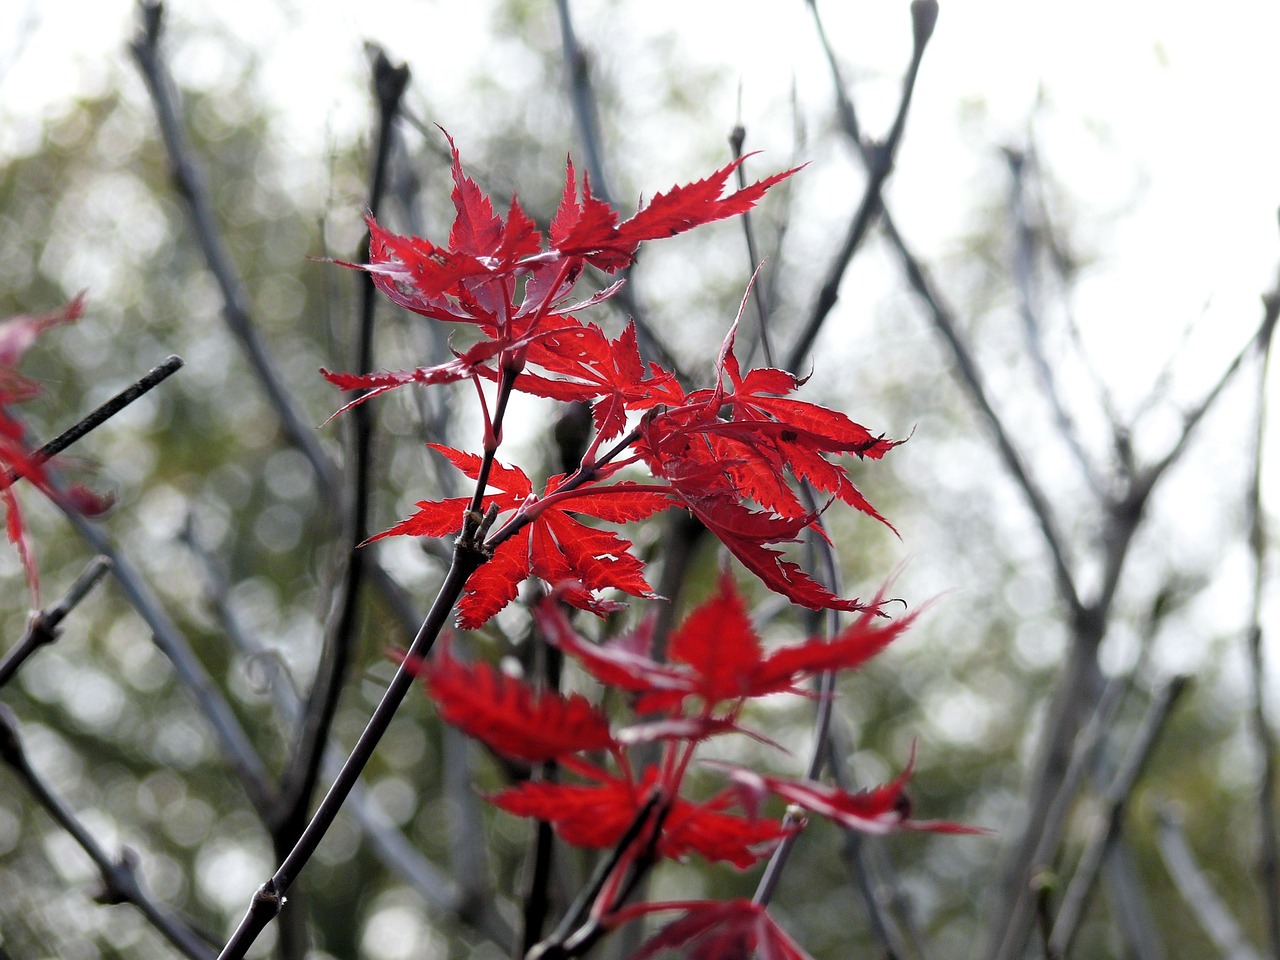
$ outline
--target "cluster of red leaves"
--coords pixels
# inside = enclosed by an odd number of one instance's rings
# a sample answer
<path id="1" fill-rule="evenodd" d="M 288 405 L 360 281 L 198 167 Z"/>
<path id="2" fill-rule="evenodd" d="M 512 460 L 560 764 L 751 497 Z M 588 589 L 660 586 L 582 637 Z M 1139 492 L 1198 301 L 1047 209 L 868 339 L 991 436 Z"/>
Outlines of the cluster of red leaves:
<path id="1" fill-rule="evenodd" d="M 792 397 L 803 381 L 777 368 L 742 372 L 733 353 L 734 325 L 717 360 L 715 387 L 687 392 L 669 371 L 641 359 L 633 324 L 614 339 L 573 315 L 612 296 L 621 280 L 580 302 L 569 302 L 574 287 L 588 264 L 609 273 L 630 266 L 640 244 L 747 211 L 791 169 L 724 196 L 739 159 L 702 180 L 658 194 L 632 218 L 623 221 L 569 165 L 562 199 L 545 238 L 514 198 L 505 221 L 494 212 L 492 202 L 465 173 L 451 140 L 455 218 L 447 247 L 391 233 L 370 219 L 370 263 L 358 265 L 393 302 L 430 319 L 475 325 L 482 339 L 446 363 L 411 370 L 362 374 L 324 374 L 337 387 L 363 391 L 347 408 L 402 385 L 493 380 L 502 389 L 591 404 L 596 434 L 577 472 L 550 478 L 539 493 L 522 470 L 495 464 L 479 507 L 498 510 L 504 521 L 487 543 L 494 555 L 471 580 L 459 608 L 459 625 L 474 630 L 514 598 L 522 581 L 532 575 L 554 584 L 575 583 L 563 596 L 574 605 L 601 614 L 615 607 L 600 594 L 610 588 L 644 598 L 653 594 L 626 539 L 578 520 L 578 516 L 611 523 L 635 522 L 672 505 L 689 509 L 763 582 L 792 601 L 811 608 L 861 609 L 860 602 L 834 596 L 776 549 L 817 524 L 821 510 L 807 510 L 791 486 L 796 480 L 883 521 L 849 479 L 841 455 L 880 458 L 895 444 L 836 412 Z M 416 513 L 373 539 L 394 535 L 443 536 L 459 532 L 469 500 L 419 501 Z M 434 448 L 473 480 L 479 480 L 483 458 L 438 445 Z M 609 482 L 623 466 L 645 464 L 657 483 Z M 484 402 L 486 455 L 491 458 L 501 439 Z"/>
<path id="2" fill-rule="evenodd" d="M 692 801 L 680 795 L 683 781 L 698 743 L 731 733 L 754 735 L 740 724 L 747 701 L 782 692 L 800 693 L 800 684 L 822 672 L 856 669 L 882 650 L 909 625 L 911 617 L 891 621 L 865 610 L 834 639 L 816 638 L 766 652 L 731 578 L 726 575 L 713 595 L 689 615 L 670 637 L 667 660 L 658 662 L 648 649 L 650 637 L 643 629 L 599 645 L 584 638 L 572 627 L 554 598 L 538 606 L 535 614 L 543 636 L 604 687 L 628 694 L 636 720 L 620 727 L 582 695 L 536 689 L 483 663 L 463 664 L 444 649 L 419 669 L 443 718 L 504 757 L 529 763 L 556 761 L 576 782 L 524 781 L 489 798 L 503 811 L 548 822 L 567 843 L 586 848 L 611 848 L 621 844 L 639 817 L 654 809 L 654 835 L 635 841 L 650 857 L 679 858 L 691 854 L 744 869 L 757 861 L 796 826 L 760 814 L 771 795 L 854 830 L 880 834 L 896 829 L 965 832 L 966 828 L 947 823 L 914 821 L 906 791 L 910 768 L 884 787 L 860 792 L 765 775 L 726 764 L 706 764 L 726 774 L 728 785 L 706 801 Z M 714 944 L 746 937 L 788 939 L 762 914 L 719 903 L 712 909 L 696 908 L 697 920 L 677 920 L 658 940 L 664 949 L 704 941 Z M 660 762 L 637 770 L 631 748 L 661 742 Z M 748 956 L 708 947 L 690 956 Z M 612 771 L 586 755 L 612 757 Z M 624 912 L 608 918 L 613 925 L 629 918 Z M 645 911 L 670 907 L 647 905 Z"/>
<path id="3" fill-rule="evenodd" d="M 55 490 L 47 468 L 47 461 L 30 448 L 23 425 L 9 411 L 12 405 L 30 400 L 40 392 L 37 383 L 18 372 L 18 367 L 27 351 L 47 329 L 79 319 L 83 312 L 83 293 L 60 310 L 44 315 L 17 315 L 0 322 L 0 469 L 4 474 L 0 479 L 0 499 L 5 507 L 7 537 L 18 549 L 26 576 L 33 607 L 39 607 L 38 573 L 19 503 L 11 486 L 19 479 L 25 479 L 50 497 L 68 502 L 81 512 L 91 515 L 103 512 L 110 502 L 77 484 L 61 492 Z"/>

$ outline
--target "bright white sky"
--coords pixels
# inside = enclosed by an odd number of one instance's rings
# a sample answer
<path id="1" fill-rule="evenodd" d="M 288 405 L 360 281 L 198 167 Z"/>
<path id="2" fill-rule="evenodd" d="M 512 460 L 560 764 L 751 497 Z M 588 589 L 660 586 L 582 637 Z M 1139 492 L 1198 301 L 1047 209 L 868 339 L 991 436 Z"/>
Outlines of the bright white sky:
<path id="1" fill-rule="evenodd" d="M 1074 306 L 1105 380 L 1118 386 L 1122 401 L 1141 396 L 1184 327 L 1198 320 L 1194 355 L 1204 379 L 1188 387 L 1190 397 L 1218 373 L 1260 320 L 1259 295 L 1273 286 L 1280 258 L 1280 130 L 1274 44 L 1280 33 L 1280 4 L 1222 0 L 1209 13 L 1204 5 L 1082 0 L 1069 4 L 1019 0 L 946 0 L 926 59 L 890 198 L 903 233 L 933 263 L 954 252 L 973 218 L 975 197 L 999 196 L 991 180 L 1004 174 L 993 158 L 999 145 L 1022 145 L 1037 96 L 1047 105 L 1035 121 L 1039 147 L 1083 222 L 1099 224 L 1089 237 L 1105 259 L 1083 277 Z M 263 96 L 277 96 L 286 113 L 288 142 L 299 152 L 320 153 L 328 142 L 361 134 L 369 125 L 363 40 L 374 40 L 408 63 L 434 105 L 464 104 L 471 79 L 481 73 L 518 92 L 532 72 L 518 49 L 482 41 L 493 3 L 440 0 L 223 0 L 217 4 L 171 0 L 173 20 L 209 26 L 206 39 L 188 46 L 174 68 L 184 86 L 215 85 L 239 46 L 261 51 Z M 710 135 L 719 143 L 736 115 L 735 82 L 742 79 L 744 115 L 770 157 L 789 158 L 791 145 L 786 102 L 794 79 L 799 100 L 817 110 L 830 103 L 830 83 L 802 0 L 659 0 L 607 5 L 578 1 L 574 12 L 583 44 L 614 57 L 608 68 L 642 92 L 645 74 L 662 66 L 636 57 L 648 35 L 673 33 L 672 60 L 699 64 L 735 81 L 705 92 L 710 113 L 724 120 Z M 35 148 L 40 122 L 80 97 L 117 85 L 141 102 L 143 91 L 124 50 L 135 23 L 133 0 L 2 0 L 0 15 L 0 157 Z M 822 6 L 829 33 L 852 74 L 865 125 L 873 133 L 886 129 L 909 50 L 907 0 L 826 1 Z M 473 104 L 459 115 L 432 116 L 464 143 L 486 120 Z M 702 172 L 682 164 L 654 172 L 656 188 Z M 535 28 L 556 35 L 554 4 L 546 0 Z M 665 154 L 659 145 L 643 160 L 661 168 Z"/>

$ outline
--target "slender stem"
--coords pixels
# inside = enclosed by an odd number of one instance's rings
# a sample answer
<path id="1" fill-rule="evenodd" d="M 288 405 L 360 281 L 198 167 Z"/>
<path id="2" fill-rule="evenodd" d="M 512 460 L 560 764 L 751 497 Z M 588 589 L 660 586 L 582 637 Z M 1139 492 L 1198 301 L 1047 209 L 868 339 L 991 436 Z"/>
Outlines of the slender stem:
<path id="1" fill-rule="evenodd" d="M 99 556 L 94 558 L 76 580 L 63 598 L 54 605 L 36 613 L 31 617 L 23 636 L 0 662 L 0 688 L 8 683 L 28 658 L 40 647 L 56 640 L 59 635 L 59 625 L 66 616 L 110 570 L 111 564 L 107 558 Z"/>
<path id="2" fill-rule="evenodd" d="M 787 369 L 797 371 L 809 353 L 818 334 L 838 299 L 839 289 L 847 268 L 883 208 L 882 190 L 893 168 L 894 160 L 902 138 L 920 66 L 937 14 L 937 3 L 932 0 L 917 0 L 911 7 L 913 22 L 913 54 L 904 79 L 897 112 L 890 133 L 883 144 L 870 146 L 859 144 L 868 168 L 868 179 L 858 208 L 848 230 L 842 247 L 833 259 L 814 306 L 806 323 L 788 355 Z"/>
<path id="3" fill-rule="evenodd" d="M 343 503 L 343 537 L 338 548 L 342 553 L 343 571 L 326 626 L 322 657 L 306 706 L 291 759 L 282 779 L 280 814 L 273 831 L 280 853 L 292 846 L 305 822 L 349 661 L 357 622 L 359 589 L 366 575 L 368 553 L 357 548 L 367 537 L 371 495 L 371 455 L 373 428 L 373 407 L 363 403 L 351 410 L 350 444 Z M 398 106 L 409 81 L 408 68 L 392 65 L 380 51 L 374 63 L 374 87 L 379 107 L 377 141 L 370 194 L 370 211 L 377 217 L 385 191 Z M 361 306 L 354 368 L 365 373 L 373 368 L 372 332 L 378 294 L 369 273 L 360 272 Z"/>
<path id="4" fill-rule="evenodd" d="M 44 463 L 113 417 L 182 367 L 185 361 L 175 355 L 168 358 L 137 381 L 124 389 L 85 416 L 71 427 L 31 454 L 30 460 L 37 465 Z M 22 474 L 16 470 L 10 469 L 0 476 L 0 489 L 7 488 L 21 478 Z"/>
<path id="5" fill-rule="evenodd" d="M 364 730 L 296 844 L 270 879 L 262 885 L 252 899 L 248 911 L 219 955 L 219 960 L 241 959 L 264 928 L 279 912 L 285 902 L 287 891 L 316 850 L 390 725 L 401 703 L 414 683 L 413 663 L 427 655 L 443 627 L 467 580 L 486 558 L 482 552 L 468 545 L 477 535 L 478 520 L 469 519 L 455 547 L 454 558 L 430 610 Z"/>
<path id="6" fill-rule="evenodd" d="M 752 286 L 757 312 L 760 344 L 763 350 L 766 364 L 770 367 L 775 367 L 774 353 L 769 327 L 769 311 L 764 284 L 760 283 Z M 753 225 L 752 213 L 749 209 L 741 215 L 741 219 L 747 251 L 750 275 L 755 276 L 761 263 Z M 740 121 L 732 130 L 729 139 L 734 159 L 742 161 L 746 133 L 745 128 Z M 735 170 L 739 190 L 744 190 L 748 186 L 743 162 Z"/>
<path id="7" fill-rule="evenodd" d="M 1268 944 L 1273 960 L 1280 960 L 1280 827 L 1277 823 L 1276 787 L 1280 774 L 1277 770 L 1276 743 L 1267 716 L 1267 681 L 1263 651 L 1262 613 L 1268 575 L 1268 548 L 1267 525 L 1263 504 L 1262 481 L 1267 414 L 1266 400 L 1275 322 L 1280 312 L 1280 290 L 1280 285 L 1264 298 L 1268 323 L 1256 342 L 1259 360 L 1251 475 L 1248 496 L 1249 538 L 1253 567 L 1249 626 L 1246 637 L 1251 686 L 1250 725 L 1260 759 L 1261 773 L 1257 787 L 1257 804 L 1259 823 L 1259 841 L 1258 868 Z"/>
<path id="8" fill-rule="evenodd" d="M 1162 805 L 1156 812 L 1156 843 L 1164 863 L 1188 908 L 1217 948 L 1224 960 L 1262 960 L 1260 956 L 1249 943 L 1248 938 L 1201 870 L 1186 838 L 1177 811 L 1169 805 Z"/>

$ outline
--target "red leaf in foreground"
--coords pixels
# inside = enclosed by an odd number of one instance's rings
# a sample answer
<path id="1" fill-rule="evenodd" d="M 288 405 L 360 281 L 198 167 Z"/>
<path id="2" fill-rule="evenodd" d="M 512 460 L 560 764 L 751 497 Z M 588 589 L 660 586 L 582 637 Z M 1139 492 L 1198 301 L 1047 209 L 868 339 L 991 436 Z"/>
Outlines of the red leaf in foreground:
<path id="1" fill-rule="evenodd" d="M 616 746 L 605 715 L 580 695 L 563 696 L 551 690 L 538 691 L 484 663 L 466 664 L 452 657 L 446 646 L 439 653 L 421 666 L 421 673 L 443 719 L 503 756 L 532 763 L 543 762 L 580 751 L 612 749 Z"/>
<path id="2" fill-rule="evenodd" d="M 521 469 L 493 462 L 487 487 L 497 492 L 483 498 L 482 509 L 496 508 L 501 513 L 524 511 L 527 521 L 499 544 L 492 557 L 470 577 L 458 609 L 458 624 L 465 629 L 477 629 L 516 597 L 520 583 L 533 575 L 561 588 L 560 598 L 580 608 L 604 615 L 615 607 L 596 593 L 615 588 L 637 596 L 654 597 L 640 562 L 630 551 L 630 542 L 609 531 L 589 526 L 574 517 L 574 513 L 620 523 L 642 519 L 670 505 L 667 489 L 631 483 L 604 485 L 586 484 L 575 490 L 557 492 L 565 477 L 550 477 L 542 497 L 534 498 L 530 479 Z M 365 542 L 398 535 L 442 537 L 458 532 L 470 498 L 453 498 L 440 501 L 420 501 L 414 514 Z M 474 481 L 479 475 L 481 457 L 436 444 L 428 444 Z"/>
<path id="3" fill-rule="evenodd" d="M 796 168 L 772 175 L 726 196 L 722 196 L 731 175 L 746 158 L 736 160 L 703 179 L 659 193 L 633 217 L 619 225 L 617 213 L 604 202 L 591 194 L 589 179 L 585 177 L 580 200 L 578 196 L 575 171 L 572 162 L 568 163 L 565 188 L 560 206 L 551 224 L 550 242 L 562 255 L 579 256 L 600 269 L 610 272 L 629 266 L 641 242 L 673 236 L 698 226 L 746 212 L 758 202 L 768 188 L 796 172 Z"/>
<path id="4" fill-rule="evenodd" d="M 681 951 L 680 956 L 689 960 L 750 960 L 753 956 L 765 960 L 811 960 L 810 956 L 770 917 L 765 906 L 746 899 L 736 899 L 729 901 L 690 901 L 675 903 L 642 904 L 620 911 L 612 920 L 619 922 L 649 913 L 674 909 L 685 910 L 684 915 L 669 923 L 648 940 L 628 960 L 648 960 L 670 951 Z"/>
<path id="5" fill-rule="evenodd" d="M 585 762 L 575 761 L 569 767 L 597 782 L 590 784 L 527 782 L 510 787 L 489 798 L 496 806 L 515 815 L 547 821 L 568 844 L 587 848 L 607 848 L 617 844 L 637 816 L 656 781 L 656 771 L 651 766 L 640 783 L 632 783 Z M 676 859 L 695 852 L 709 861 L 728 862 L 741 869 L 751 866 L 768 853 L 772 846 L 787 833 L 780 821 L 764 818 L 749 819 L 723 811 L 728 802 L 722 798 L 700 805 L 676 797 L 664 821 L 656 852 L 662 857 Z"/>

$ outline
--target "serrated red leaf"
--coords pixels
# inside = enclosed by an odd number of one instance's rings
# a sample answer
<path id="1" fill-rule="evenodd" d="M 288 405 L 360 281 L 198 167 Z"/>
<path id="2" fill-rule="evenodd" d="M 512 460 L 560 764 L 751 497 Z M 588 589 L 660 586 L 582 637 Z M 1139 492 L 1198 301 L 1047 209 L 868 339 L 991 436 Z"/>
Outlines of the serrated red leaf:
<path id="1" fill-rule="evenodd" d="M 610 732 L 607 717 L 579 694 L 565 696 L 550 690 L 537 691 L 515 678 L 506 676 L 486 663 L 467 664 L 452 657 L 446 646 L 421 667 L 421 673 L 443 719 L 503 756 L 532 763 L 544 762 L 581 751 L 614 749 L 617 745 Z"/>
<path id="2" fill-rule="evenodd" d="M 810 781 L 796 781 L 775 777 L 737 766 L 711 761 L 706 763 L 725 772 L 739 788 L 757 796 L 770 793 L 850 829 L 876 835 L 883 835 L 899 830 L 964 834 L 986 834 L 985 830 L 955 823 L 940 821 L 920 821 L 911 819 L 912 805 L 906 790 L 914 765 L 914 754 L 901 774 L 889 783 L 875 788 L 854 792 Z"/>

